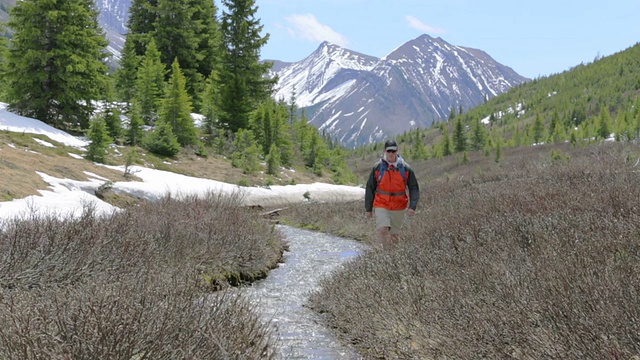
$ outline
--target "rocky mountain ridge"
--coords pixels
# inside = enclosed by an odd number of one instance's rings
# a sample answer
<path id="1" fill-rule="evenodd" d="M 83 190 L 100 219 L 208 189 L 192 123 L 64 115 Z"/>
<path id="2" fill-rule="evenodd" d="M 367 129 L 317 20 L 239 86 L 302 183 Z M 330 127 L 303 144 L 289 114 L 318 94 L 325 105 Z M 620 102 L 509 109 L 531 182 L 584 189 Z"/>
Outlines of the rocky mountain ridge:
<path id="1" fill-rule="evenodd" d="M 497 62 L 481 50 L 451 45 L 442 39 L 422 35 L 405 43 L 381 59 L 351 51 L 326 42 L 305 59 L 294 63 L 275 62 L 273 74 L 279 77 L 275 98 L 291 99 L 294 94 L 298 106 L 305 109 L 311 123 L 324 130 L 346 146 L 355 146 L 378 141 L 417 127 L 425 127 L 438 120 L 447 118 L 452 109 L 469 109 L 527 80 L 508 67 Z"/>

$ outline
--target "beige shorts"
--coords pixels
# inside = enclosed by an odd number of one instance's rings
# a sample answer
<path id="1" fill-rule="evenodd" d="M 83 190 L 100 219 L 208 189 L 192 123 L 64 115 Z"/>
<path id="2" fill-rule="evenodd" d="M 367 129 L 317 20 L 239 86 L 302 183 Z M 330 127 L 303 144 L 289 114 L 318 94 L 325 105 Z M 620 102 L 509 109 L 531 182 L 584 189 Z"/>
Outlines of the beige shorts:
<path id="1" fill-rule="evenodd" d="M 405 219 L 406 210 L 389 210 L 382 208 L 374 208 L 374 210 L 376 221 L 376 229 L 384 227 L 390 227 L 390 234 L 399 234 Z"/>

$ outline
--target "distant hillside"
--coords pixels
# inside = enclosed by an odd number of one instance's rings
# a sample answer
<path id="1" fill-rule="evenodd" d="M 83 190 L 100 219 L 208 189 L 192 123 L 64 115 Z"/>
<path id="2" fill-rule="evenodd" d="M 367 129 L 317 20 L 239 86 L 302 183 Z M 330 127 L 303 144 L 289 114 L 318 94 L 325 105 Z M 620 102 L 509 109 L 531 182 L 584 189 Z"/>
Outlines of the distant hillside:
<path id="1" fill-rule="evenodd" d="M 461 156 L 464 151 L 481 150 L 488 154 L 494 154 L 502 148 L 528 146 L 535 144 L 569 142 L 576 146 L 606 140 L 636 143 L 640 137 L 640 43 L 618 53 L 598 59 L 591 63 L 578 65 L 562 73 L 537 79 L 518 85 L 482 104 L 449 118 L 447 122 L 436 124 L 430 128 L 406 133 L 398 137 L 405 157 L 419 159 L 457 154 Z M 380 147 L 380 143 L 355 151 L 358 155 Z M 462 135 L 463 143 L 455 143 Z"/>

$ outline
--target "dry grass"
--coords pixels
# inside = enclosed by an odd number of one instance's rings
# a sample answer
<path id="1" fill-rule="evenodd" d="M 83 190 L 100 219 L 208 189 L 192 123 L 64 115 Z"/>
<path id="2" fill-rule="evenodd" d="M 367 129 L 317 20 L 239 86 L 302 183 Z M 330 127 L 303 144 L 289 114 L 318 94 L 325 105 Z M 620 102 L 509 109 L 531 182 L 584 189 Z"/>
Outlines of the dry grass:
<path id="1" fill-rule="evenodd" d="M 87 160 L 73 158 L 68 154 L 84 155 L 82 151 L 56 142 L 43 135 L 23 134 L 0 131 L 0 201 L 8 201 L 38 194 L 38 190 L 45 190 L 48 186 L 36 172 L 41 172 L 51 176 L 85 181 L 89 179 L 85 171 L 99 175 L 112 181 L 136 181 L 135 177 L 126 179 L 121 172 L 97 165 Z M 240 169 L 232 167 L 229 160 L 222 156 L 216 155 L 205 157 L 199 157 L 187 151 L 172 159 L 161 158 L 137 148 L 119 146 L 111 148 L 105 163 L 112 165 L 125 165 L 129 151 L 135 150 L 134 164 L 177 173 L 235 184 L 264 186 L 269 184 L 284 185 L 295 183 L 332 182 L 330 177 L 318 177 L 309 171 L 283 170 L 278 177 L 263 174 L 245 175 Z M 138 203 L 135 199 L 116 197 L 112 194 L 104 200 L 114 205 L 126 207 Z M 34 140 L 35 137 L 57 146 L 55 148 L 44 146 Z"/>
<path id="2" fill-rule="evenodd" d="M 51 148 L 40 144 L 33 140 L 34 136 L 53 144 L 56 143 L 46 137 L 38 135 L 0 132 L 0 176 L 2 180 L 0 184 L 0 201 L 8 201 L 32 195 L 38 195 L 38 190 L 45 190 L 49 186 L 35 171 L 39 171 L 51 176 L 76 180 L 88 180 L 88 176 L 83 171 L 87 171 L 117 181 L 124 180 L 121 172 L 115 171 L 101 166 L 97 166 L 88 161 L 73 158 L 68 153 L 81 154 L 78 150 L 57 143 L 58 148 Z"/>
<path id="3" fill-rule="evenodd" d="M 345 340 L 354 343 L 365 357 L 380 359 L 462 359 L 485 358 L 548 359 L 631 359 L 640 356 L 640 177 L 632 147 L 610 144 L 591 148 L 564 149 L 570 160 L 552 160 L 549 147 L 519 149 L 500 164 L 442 165 L 431 173 L 435 179 L 423 188 L 423 197 L 419 212 L 404 232 L 402 244 L 392 252 L 368 252 L 322 284 L 322 290 L 311 296 L 311 304 Z M 316 225 L 324 230 L 359 229 L 356 237 L 368 239 L 373 235 L 373 224 L 363 220 L 361 204 L 343 207 L 327 205 L 325 210 L 313 209 L 321 221 L 336 221 L 331 225 Z M 312 214 L 300 207 L 288 213 L 290 222 L 314 223 Z M 428 169 L 416 164 L 416 170 L 427 173 Z"/>
<path id="4" fill-rule="evenodd" d="M 90 208 L 78 219 L 39 218 L 7 221 L 0 229 L 0 325 L 0 359 L 174 359 L 179 358 L 202 359 L 269 359 L 275 356 L 275 339 L 270 329 L 262 323 L 252 305 L 234 293 L 225 291 L 228 282 L 233 284 L 262 278 L 281 258 L 285 245 L 273 228 L 249 210 L 240 206 L 237 198 L 211 195 L 205 199 L 190 198 L 180 201 L 169 198 L 153 203 L 144 203 L 108 217 L 96 217 Z"/>

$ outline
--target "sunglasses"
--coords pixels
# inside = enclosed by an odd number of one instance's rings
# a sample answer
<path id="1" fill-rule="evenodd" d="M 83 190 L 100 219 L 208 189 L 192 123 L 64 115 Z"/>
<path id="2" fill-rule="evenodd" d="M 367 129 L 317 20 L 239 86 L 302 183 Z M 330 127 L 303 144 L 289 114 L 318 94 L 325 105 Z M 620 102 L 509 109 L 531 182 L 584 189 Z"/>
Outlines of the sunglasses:
<path id="1" fill-rule="evenodd" d="M 397 150 L 386 150 L 387 153 L 396 153 Z"/>

